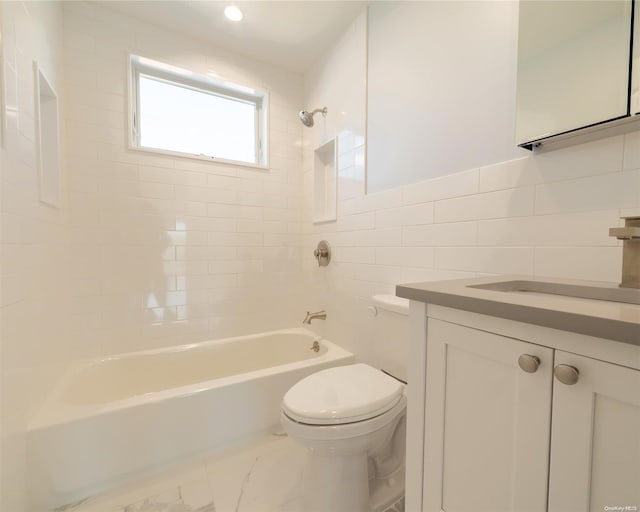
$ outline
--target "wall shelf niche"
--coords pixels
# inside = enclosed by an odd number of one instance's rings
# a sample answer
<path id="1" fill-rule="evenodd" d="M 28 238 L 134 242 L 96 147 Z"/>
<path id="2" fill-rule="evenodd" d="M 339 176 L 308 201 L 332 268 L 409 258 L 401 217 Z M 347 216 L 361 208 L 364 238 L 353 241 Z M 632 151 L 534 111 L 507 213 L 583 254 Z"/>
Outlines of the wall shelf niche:
<path id="1" fill-rule="evenodd" d="M 314 151 L 313 178 L 313 223 L 316 224 L 336 221 L 337 217 L 337 166 L 338 142 L 337 137 L 317 147 Z"/>
<path id="2" fill-rule="evenodd" d="M 58 97 L 50 82 L 34 60 L 33 66 L 34 75 L 36 144 L 37 152 L 37 163 L 39 171 L 39 195 L 40 201 L 50 206 L 60 208 L 60 173 L 59 126 Z"/>

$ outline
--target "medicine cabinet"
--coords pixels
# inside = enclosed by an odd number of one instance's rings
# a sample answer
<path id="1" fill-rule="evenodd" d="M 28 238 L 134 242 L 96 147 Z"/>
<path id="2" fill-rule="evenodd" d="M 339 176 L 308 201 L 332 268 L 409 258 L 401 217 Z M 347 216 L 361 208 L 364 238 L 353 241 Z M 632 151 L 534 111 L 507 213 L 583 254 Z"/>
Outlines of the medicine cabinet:
<path id="1" fill-rule="evenodd" d="M 541 146 L 558 147 L 633 130 L 640 129 L 640 26 L 639 0 L 580 0 L 558 1 L 521 0 L 519 6 L 516 139 L 519 146 L 529 149 Z"/>

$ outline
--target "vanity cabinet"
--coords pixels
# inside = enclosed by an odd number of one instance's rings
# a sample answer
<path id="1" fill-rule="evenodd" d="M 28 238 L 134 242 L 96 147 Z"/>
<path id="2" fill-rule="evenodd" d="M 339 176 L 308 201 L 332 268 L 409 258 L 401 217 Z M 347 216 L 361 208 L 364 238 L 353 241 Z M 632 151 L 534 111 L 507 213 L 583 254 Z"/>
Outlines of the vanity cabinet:
<path id="1" fill-rule="evenodd" d="M 435 319 L 428 319 L 425 430 L 425 468 L 424 489 L 425 511 L 546 511 L 554 512 L 601 511 L 607 506 L 627 505 L 640 507 L 640 371 L 512 338 Z M 569 372 L 575 367 L 579 372 L 576 384 L 564 384 L 554 377 L 554 369 L 561 366 Z"/>
<path id="2" fill-rule="evenodd" d="M 428 325 L 425 431 L 424 490 L 426 511 L 540 511 L 545 510 L 551 409 L 553 351 L 548 348 L 429 318 Z M 541 360 L 539 370 L 528 374 L 518 367 L 518 359 L 523 353 Z"/>
<path id="3" fill-rule="evenodd" d="M 628 511 L 640 511 L 640 370 L 633 369 L 574 354 L 556 351 L 554 364 L 572 366 L 580 370 L 579 381 L 571 386 L 554 381 L 549 489 L 549 512 L 584 511 L 602 511 L 615 506 L 628 507 Z"/>
<path id="4" fill-rule="evenodd" d="M 421 482 L 407 478 L 407 510 L 430 512 L 600 512 L 606 510 L 640 511 L 640 347 L 439 306 L 412 303 L 413 337 L 417 347 L 419 332 L 426 336 L 426 363 L 414 362 L 409 375 L 410 386 L 417 381 L 421 387 L 409 405 L 409 432 L 415 434 L 421 430 L 420 449 L 408 449 L 407 476 L 419 466 L 423 468 Z M 422 402 L 422 411 L 414 410 Z"/>

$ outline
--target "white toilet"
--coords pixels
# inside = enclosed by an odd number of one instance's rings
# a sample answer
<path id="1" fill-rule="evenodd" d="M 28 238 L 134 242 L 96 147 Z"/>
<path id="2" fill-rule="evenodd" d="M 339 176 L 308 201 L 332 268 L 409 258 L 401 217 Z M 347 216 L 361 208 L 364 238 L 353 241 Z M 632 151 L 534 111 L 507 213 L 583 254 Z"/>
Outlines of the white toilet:
<path id="1" fill-rule="evenodd" d="M 282 426 L 289 436 L 307 448 L 307 457 L 300 500 L 300 512 L 380 512 L 403 511 L 406 426 L 406 386 L 395 378 L 369 365 L 360 363 L 323 370 L 303 379 L 290 388 L 283 398 L 281 420 Z"/>

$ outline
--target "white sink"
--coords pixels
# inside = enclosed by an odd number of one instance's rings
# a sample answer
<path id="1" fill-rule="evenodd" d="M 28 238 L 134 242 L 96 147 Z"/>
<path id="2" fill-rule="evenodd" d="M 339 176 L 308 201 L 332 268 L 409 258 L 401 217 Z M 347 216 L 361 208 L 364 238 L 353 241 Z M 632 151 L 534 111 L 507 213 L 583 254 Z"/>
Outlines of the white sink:
<path id="1" fill-rule="evenodd" d="M 558 295 L 576 298 L 625 303 L 640 305 L 640 289 L 603 286 L 595 286 L 523 280 L 510 280 L 474 285 L 468 285 L 469 288 L 473 288 L 505 292 L 527 292 L 532 293 Z"/>

